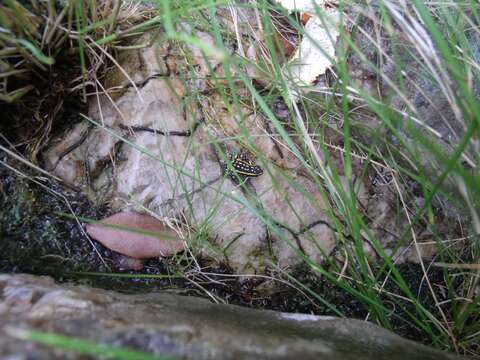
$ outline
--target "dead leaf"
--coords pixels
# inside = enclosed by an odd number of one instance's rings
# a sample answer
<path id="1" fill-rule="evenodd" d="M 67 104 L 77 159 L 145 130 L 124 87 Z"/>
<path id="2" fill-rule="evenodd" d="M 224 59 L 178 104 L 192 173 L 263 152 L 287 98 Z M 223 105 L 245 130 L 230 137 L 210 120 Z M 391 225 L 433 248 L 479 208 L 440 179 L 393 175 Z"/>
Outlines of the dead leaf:
<path id="1" fill-rule="evenodd" d="M 284 70 L 287 75 L 291 75 L 293 82 L 301 88 L 303 92 L 308 92 L 320 75 L 323 75 L 330 66 L 335 58 L 335 47 L 341 24 L 341 18 L 340 13 L 332 1 L 320 0 L 313 2 L 310 0 L 276 0 L 290 12 L 295 11 L 300 11 L 301 15 L 301 21 L 304 25 L 305 34 L 290 60 L 286 65 Z"/>
<path id="2" fill-rule="evenodd" d="M 139 259 L 156 257 L 160 256 L 165 257 L 170 256 L 184 250 L 185 246 L 184 241 L 180 239 L 176 233 L 156 218 L 146 215 L 133 212 L 122 212 L 113 215 L 102 220 L 100 223 L 88 224 L 86 228 L 88 234 L 108 248 L 122 254 L 130 257 Z"/>
<path id="3" fill-rule="evenodd" d="M 280 34 L 279 33 L 277 37 L 278 41 L 278 45 L 276 41 L 275 44 L 275 48 L 278 53 L 283 53 L 284 58 L 290 58 L 295 51 L 296 49 L 296 44 L 294 40 L 288 39 Z"/>
<path id="4" fill-rule="evenodd" d="M 289 64 L 289 70 L 293 77 L 295 82 L 302 86 L 307 86 L 312 85 L 317 78 L 324 73 L 330 67 L 335 56 L 335 45 L 338 35 L 337 23 L 338 19 L 338 13 L 330 16 L 328 20 L 315 17 L 311 17 L 308 21 L 305 27 L 305 34 Z M 326 19 L 328 15 L 324 15 Z"/>
<path id="5" fill-rule="evenodd" d="M 307 23 L 312 17 L 313 16 L 306 12 L 302 12 L 304 13 L 301 13 L 301 18 L 300 16 L 301 23 L 305 26 Z"/>

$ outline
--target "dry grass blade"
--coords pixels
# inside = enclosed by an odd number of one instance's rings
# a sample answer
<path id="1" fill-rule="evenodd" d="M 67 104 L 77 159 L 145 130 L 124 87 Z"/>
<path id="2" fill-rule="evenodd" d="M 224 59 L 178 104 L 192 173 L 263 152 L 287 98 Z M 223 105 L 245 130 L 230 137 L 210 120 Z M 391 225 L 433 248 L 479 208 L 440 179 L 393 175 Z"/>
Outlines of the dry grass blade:
<path id="1" fill-rule="evenodd" d="M 421 253 L 417 238 L 417 235 L 411 222 L 409 211 L 405 203 L 403 195 L 397 181 L 393 175 L 393 182 L 397 191 L 400 200 L 407 219 L 410 226 L 411 233 L 417 254 L 419 262 L 421 266 L 423 273 L 424 277 L 436 306 L 441 315 L 443 320 L 443 324 L 436 320 L 438 324 L 444 331 L 448 333 L 457 351 L 458 349 L 457 341 L 450 323 L 447 318 L 444 311 L 440 305 L 432 285 L 426 269 L 424 263 Z"/>
<path id="2" fill-rule="evenodd" d="M 437 267 L 453 269 L 459 269 L 474 270 L 479 271 L 480 269 L 480 264 L 456 264 L 439 262 L 436 262 L 432 263 L 432 265 Z"/>

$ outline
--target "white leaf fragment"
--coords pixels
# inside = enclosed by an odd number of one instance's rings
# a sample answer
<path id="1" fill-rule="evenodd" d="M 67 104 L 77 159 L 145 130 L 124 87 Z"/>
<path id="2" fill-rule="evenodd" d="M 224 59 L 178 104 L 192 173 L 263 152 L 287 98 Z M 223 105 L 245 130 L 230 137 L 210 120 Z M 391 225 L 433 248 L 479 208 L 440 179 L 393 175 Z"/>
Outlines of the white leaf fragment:
<path id="1" fill-rule="evenodd" d="M 286 65 L 284 71 L 287 78 L 291 78 L 296 85 L 300 87 L 308 87 L 331 66 L 332 62 L 335 58 L 335 46 L 339 32 L 340 20 L 340 14 L 335 8 L 331 7 L 321 6 L 319 3 L 321 13 L 310 13 L 311 17 L 305 26 L 305 32 L 301 41 L 292 58 Z"/>

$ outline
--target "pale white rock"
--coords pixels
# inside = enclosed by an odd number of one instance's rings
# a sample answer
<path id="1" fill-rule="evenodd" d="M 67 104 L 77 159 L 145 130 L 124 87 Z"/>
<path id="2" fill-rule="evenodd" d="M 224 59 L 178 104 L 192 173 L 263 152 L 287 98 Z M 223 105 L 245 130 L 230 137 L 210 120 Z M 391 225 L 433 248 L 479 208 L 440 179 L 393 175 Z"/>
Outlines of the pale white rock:
<path id="1" fill-rule="evenodd" d="M 77 125 L 71 130 L 53 140 L 48 150 L 42 154 L 44 166 L 47 171 L 54 172 L 58 177 L 71 184 L 76 184 L 81 179 L 84 168 L 84 149 L 80 148 L 75 151 L 69 152 L 73 145 L 80 142 L 87 134 L 89 126 L 85 121 Z M 81 143 L 79 147 L 83 147 Z"/>
<path id="2" fill-rule="evenodd" d="M 177 47 L 154 42 L 150 48 L 123 53 L 119 60 L 120 64 L 137 85 L 135 90 L 121 70 L 115 69 L 108 74 L 105 83 L 120 90 L 112 97 L 101 95 L 90 100 L 89 117 L 103 126 L 92 128 L 83 144 L 61 159 L 55 158 L 59 151 L 53 148 L 46 152 L 50 162 L 59 162 L 53 172 L 74 184 L 89 190 L 88 194 L 95 200 L 107 198 L 114 211 L 130 210 L 143 211 L 147 209 L 163 217 L 180 219 L 194 230 L 206 228 L 210 242 L 201 252 L 228 264 L 238 273 L 263 273 L 272 260 L 286 268 L 303 262 L 299 248 L 319 265 L 334 245 L 334 233 L 327 221 L 319 191 L 311 180 L 295 172 L 301 168 L 301 164 L 283 144 L 269 121 L 246 105 L 229 112 L 220 94 L 212 93 L 198 101 L 190 92 L 191 81 L 181 82 L 177 73 L 189 74 L 182 51 L 190 51 L 189 61 L 201 74 L 205 73 L 207 65 L 201 52 L 188 46 L 181 51 Z M 251 138 L 253 142 L 252 147 L 262 162 L 266 174 L 249 181 L 247 193 L 225 176 L 214 143 L 236 150 L 246 145 Z M 264 213 L 294 232 L 284 230 L 284 237 L 273 234 L 258 215 Z M 66 176 L 72 165 L 72 160 L 86 163 L 91 175 L 87 179 L 85 170 L 76 172 L 74 176 Z M 303 193 L 281 176 L 282 171 L 288 173 L 308 193 Z M 171 132 L 191 132 L 191 136 L 167 135 Z M 63 149 L 72 144 L 68 135 L 63 141 Z M 165 134 L 138 130 L 142 128 L 157 129 Z M 202 38 L 205 42 L 214 41 L 205 34 Z M 86 125 L 79 123 L 77 132 Z"/>
<path id="3" fill-rule="evenodd" d="M 319 190 L 313 182 L 306 177 L 285 171 L 279 172 L 272 169 L 273 177 L 263 177 L 258 180 L 258 191 L 263 208 L 271 217 L 275 223 L 287 225 L 288 229 L 280 225 L 282 235 L 272 233 L 273 249 L 281 267 L 293 266 L 298 262 L 299 252 L 303 250 L 312 261 L 319 263 L 328 255 L 333 248 L 335 240 L 333 231 L 329 225 Z M 302 193 L 299 188 L 303 189 L 306 193 Z"/>

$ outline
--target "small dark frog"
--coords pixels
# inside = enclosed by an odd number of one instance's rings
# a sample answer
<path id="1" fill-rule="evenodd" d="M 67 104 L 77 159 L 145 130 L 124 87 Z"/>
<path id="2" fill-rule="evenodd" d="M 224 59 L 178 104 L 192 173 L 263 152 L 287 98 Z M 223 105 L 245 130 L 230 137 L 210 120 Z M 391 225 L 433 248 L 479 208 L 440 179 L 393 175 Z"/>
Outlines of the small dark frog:
<path id="1" fill-rule="evenodd" d="M 225 172 L 234 182 L 238 184 L 239 180 L 247 180 L 251 177 L 257 177 L 263 174 L 263 169 L 252 160 L 243 152 L 239 152 L 233 156 L 230 156 L 230 161 L 232 161 L 231 168 L 225 165 Z"/>

